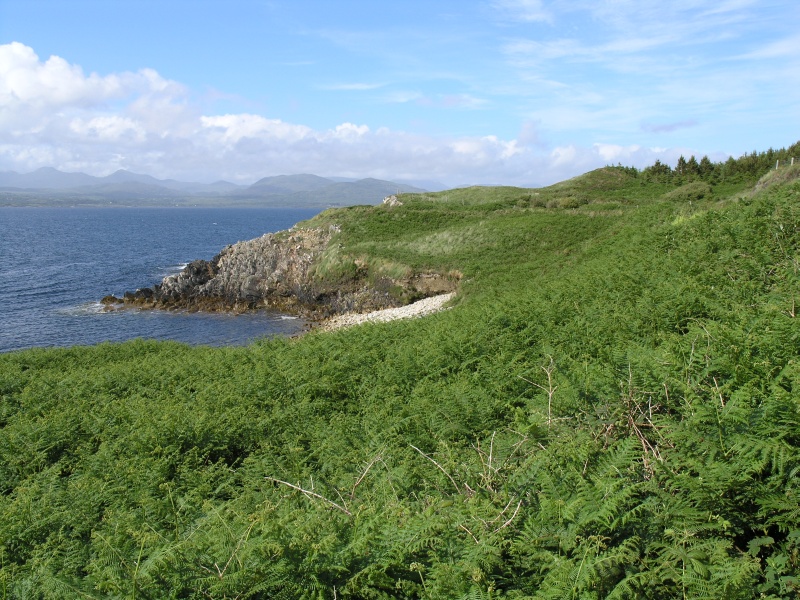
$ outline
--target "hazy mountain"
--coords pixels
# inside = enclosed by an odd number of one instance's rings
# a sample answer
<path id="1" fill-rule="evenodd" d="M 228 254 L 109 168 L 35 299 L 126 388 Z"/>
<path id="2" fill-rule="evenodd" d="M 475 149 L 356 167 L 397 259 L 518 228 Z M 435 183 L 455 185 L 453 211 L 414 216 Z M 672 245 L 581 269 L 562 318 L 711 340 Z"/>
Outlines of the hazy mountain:
<path id="1" fill-rule="evenodd" d="M 133 182 L 147 184 L 157 185 L 165 183 L 167 180 L 161 181 L 149 175 L 135 173 L 121 169 L 105 177 L 97 178 L 100 180 L 111 183 L 126 183 Z"/>
<path id="2" fill-rule="evenodd" d="M 242 188 L 245 187 L 228 181 L 222 180 L 209 184 L 192 184 L 190 185 L 198 186 L 205 185 L 206 189 L 208 190 L 217 192 L 221 194 L 233 192 Z"/>
<path id="3" fill-rule="evenodd" d="M 224 181 L 207 184 L 179 181 L 170 179 L 160 180 L 149 175 L 139 174 L 124 170 L 119 170 L 107 176 L 97 177 L 81 173 L 69 173 L 46 167 L 29 173 L 21 174 L 14 172 L 0 172 L 0 188 L 16 188 L 25 189 L 85 191 L 89 188 L 95 188 L 99 191 L 111 185 L 127 187 L 132 191 L 140 189 L 142 185 L 157 187 L 191 193 L 204 193 L 210 191 L 226 193 L 247 187 Z"/>
<path id="4" fill-rule="evenodd" d="M 393 179 L 392 182 L 431 192 L 447 190 L 453 187 L 449 186 L 441 182 L 434 180 L 397 179 Z M 326 177 L 335 182 L 354 182 L 359 180 L 355 178 L 337 177 Z"/>
<path id="5" fill-rule="evenodd" d="M 227 181 L 220 181 L 210 184 L 205 184 L 193 182 L 184 182 L 172 179 L 160 180 L 148 175 L 139 174 L 124 170 L 119 170 L 108 176 L 98 179 L 105 182 L 124 183 L 135 183 L 160 186 L 172 190 L 193 194 L 202 194 L 211 192 L 223 194 L 246 188 L 247 186 L 238 185 Z"/>
<path id="6" fill-rule="evenodd" d="M 89 185 L 96 183 L 98 178 L 82 173 L 66 173 L 50 167 L 43 167 L 32 172 L 21 174 L 14 172 L 0 172 L 0 187 L 12 187 L 26 189 L 59 189 Z"/>
<path id="7" fill-rule="evenodd" d="M 350 180 L 339 178 L 326 178 L 310 174 L 284 175 L 264 177 L 248 187 L 223 181 L 208 184 L 178 181 L 173 179 L 161 180 L 148 175 L 121 170 L 104 177 L 97 177 L 81 173 L 67 173 L 51 168 L 42 168 L 29 173 L 0 172 L 0 205 L 65 205 L 82 204 L 111 205 L 165 205 L 325 207 L 331 205 L 378 204 L 385 196 L 400 192 L 417 192 L 426 190 L 411 185 L 374 179 Z"/>
<path id="8" fill-rule="evenodd" d="M 359 204 L 377 204 L 388 195 L 404 192 L 422 192 L 426 190 L 411 186 L 388 181 L 369 178 L 355 181 L 338 182 L 311 175 L 296 175 L 265 179 L 270 180 L 278 179 L 278 182 L 261 180 L 249 188 L 235 192 L 235 197 L 254 202 L 260 200 L 264 205 L 277 206 L 339 206 Z"/>
<path id="9" fill-rule="evenodd" d="M 453 188 L 452 187 L 435 180 L 415 180 L 397 179 L 396 182 L 422 189 L 431 192 L 441 191 Z"/>
<path id="10" fill-rule="evenodd" d="M 281 175 L 262 178 L 249 187 L 240 191 L 240 194 L 283 194 L 318 190 L 330 185 L 334 182 L 329 179 L 310 174 L 300 174 L 296 175 Z"/>

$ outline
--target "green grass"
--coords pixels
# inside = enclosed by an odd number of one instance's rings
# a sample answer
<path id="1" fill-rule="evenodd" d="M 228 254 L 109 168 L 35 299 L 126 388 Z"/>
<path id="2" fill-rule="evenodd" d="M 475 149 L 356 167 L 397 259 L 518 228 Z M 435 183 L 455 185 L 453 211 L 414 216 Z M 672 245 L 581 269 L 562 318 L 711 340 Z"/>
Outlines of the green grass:
<path id="1" fill-rule="evenodd" d="M 713 195 L 681 200 L 683 182 L 649 182 L 625 169 L 609 168 L 540 190 L 474 188 L 399 198 L 405 205 L 325 211 L 309 223 L 341 226 L 320 271 L 330 277 L 346 275 L 348 263 L 370 275 L 457 270 L 463 275 L 455 308 L 420 320 L 369 325 L 294 339 L 265 340 L 244 348 L 192 348 L 180 344 L 141 341 L 84 348 L 33 350 L 0 355 L 0 598 L 554 598 L 794 598 L 799 586 L 800 373 L 797 308 L 800 299 L 800 182 L 789 173 L 712 187 Z"/>

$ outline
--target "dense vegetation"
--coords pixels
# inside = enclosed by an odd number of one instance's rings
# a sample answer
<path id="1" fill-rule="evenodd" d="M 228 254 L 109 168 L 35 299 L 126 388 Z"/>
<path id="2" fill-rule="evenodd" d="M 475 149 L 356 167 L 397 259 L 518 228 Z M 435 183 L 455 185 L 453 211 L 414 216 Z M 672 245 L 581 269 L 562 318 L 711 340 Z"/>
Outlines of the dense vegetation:
<path id="1" fill-rule="evenodd" d="M 475 188 L 401 198 L 403 207 L 360 207 L 323 213 L 315 220 L 340 223 L 341 233 L 326 268 L 341 275 L 353 261 L 377 272 L 407 268 L 462 272 L 460 300 L 453 309 L 424 319 L 265 341 L 243 348 L 210 349 L 144 341 L 84 348 L 36 350 L 0 355 L 0 598 L 798 598 L 800 580 L 800 165 L 768 172 L 768 166 L 724 178 L 609 167 L 545 189 Z"/>

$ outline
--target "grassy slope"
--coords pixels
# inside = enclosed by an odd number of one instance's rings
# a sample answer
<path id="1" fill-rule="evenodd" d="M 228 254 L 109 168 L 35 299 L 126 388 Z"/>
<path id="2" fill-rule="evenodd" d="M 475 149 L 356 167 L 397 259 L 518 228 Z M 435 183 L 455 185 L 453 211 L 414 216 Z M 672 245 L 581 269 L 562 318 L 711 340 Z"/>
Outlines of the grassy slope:
<path id="1" fill-rule="evenodd" d="M 150 342 L 0 355 L 0 588 L 4 597 L 410 597 L 451 598 L 528 597 L 796 597 L 798 587 L 800 430 L 798 407 L 800 327 L 794 313 L 799 296 L 800 186 L 796 178 L 766 187 L 753 196 L 733 185 L 700 202 L 682 202 L 671 185 L 644 182 L 622 169 L 605 169 L 543 190 L 473 188 L 403 198 L 402 208 L 361 207 L 323 213 L 314 222 L 334 221 L 343 229 L 325 268 L 336 276 L 360 260 L 374 275 L 411 269 L 459 270 L 463 274 L 461 299 L 454 309 L 425 319 L 259 343 L 247 348 L 209 349 Z"/>

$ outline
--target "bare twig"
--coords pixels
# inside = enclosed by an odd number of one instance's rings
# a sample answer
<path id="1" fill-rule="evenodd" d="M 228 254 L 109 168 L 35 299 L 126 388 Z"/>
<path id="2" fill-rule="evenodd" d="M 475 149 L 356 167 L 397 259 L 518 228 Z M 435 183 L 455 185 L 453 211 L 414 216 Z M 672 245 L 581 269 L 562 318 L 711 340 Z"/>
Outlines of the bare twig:
<path id="1" fill-rule="evenodd" d="M 346 506 L 346 502 L 340 491 L 336 488 L 334 488 L 334 491 L 336 491 L 337 495 L 342 503 L 342 505 Z"/>
<path id="2" fill-rule="evenodd" d="M 543 366 L 541 368 L 546 373 L 547 379 L 547 387 L 539 384 L 524 377 L 518 376 L 525 381 L 539 388 L 548 394 L 548 428 L 550 428 L 552 421 L 552 402 L 555 392 L 559 388 L 553 385 L 553 373 L 555 370 L 555 363 L 552 356 L 548 356 L 549 360 L 549 363 L 547 367 Z"/>
<path id="3" fill-rule="evenodd" d="M 329 499 L 315 492 L 301 488 L 302 487 L 271 477 L 265 477 L 265 479 L 281 484 L 301 492 L 308 496 L 312 496 L 326 502 L 349 516 L 353 515 L 346 507 L 336 503 Z"/>
<path id="4" fill-rule="evenodd" d="M 460 489 L 458 485 L 453 478 L 438 462 L 428 455 L 423 452 L 418 448 L 412 444 L 409 444 L 411 447 L 438 467 L 448 478 L 456 489 L 457 493 L 461 493 Z"/>
<path id="5" fill-rule="evenodd" d="M 491 485 L 495 475 L 496 475 L 500 469 L 492 466 L 493 456 L 493 451 L 494 439 L 496 435 L 496 431 L 494 431 L 491 437 L 490 443 L 490 447 L 488 455 L 481 447 L 480 440 L 478 440 L 476 444 L 472 446 L 477 452 L 482 464 L 482 478 L 485 486 L 488 491 L 495 492 Z"/>
<path id="6" fill-rule="evenodd" d="M 488 523 L 494 523 L 502 517 L 504 513 L 505 513 L 512 503 L 514 498 L 512 497 L 504 508 L 495 518 L 488 522 Z"/>
<path id="7" fill-rule="evenodd" d="M 661 437 L 658 431 L 658 427 L 653 424 L 652 420 L 654 407 L 651 401 L 655 392 L 642 391 L 636 388 L 633 380 L 632 367 L 628 364 L 629 371 L 626 390 L 624 384 L 620 384 L 622 391 L 622 399 L 626 409 L 626 418 L 629 430 L 633 432 L 641 444 L 643 452 L 642 459 L 644 468 L 651 477 L 654 473 L 650 458 L 651 456 L 660 462 L 663 460 L 657 447 L 644 434 L 641 428 L 650 428 Z M 638 393 L 647 397 L 647 410 L 643 408 L 644 398 L 637 399 Z M 656 404 L 655 409 L 660 407 Z"/>
<path id="8" fill-rule="evenodd" d="M 714 384 L 715 390 L 717 393 L 718 397 L 720 401 L 720 404 L 723 409 L 725 408 L 725 402 L 722 394 L 719 387 L 716 377 L 713 377 Z"/>
<path id="9" fill-rule="evenodd" d="M 379 462 L 383 465 L 387 472 L 386 480 L 392 490 L 393 494 L 394 494 L 396 499 L 399 501 L 399 497 L 398 496 L 397 491 L 393 484 L 391 475 L 391 471 L 389 467 L 386 463 L 383 458 L 379 458 Z"/>
<path id="10" fill-rule="evenodd" d="M 490 447 L 488 459 L 488 466 L 491 472 L 492 468 L 493 448 L 494 438 L 495 440 L 496 431 L 493 431 L 490 442 Z"/>
<path id="11" fill-rule="evenodd" d="M 219 573 L 219 577 L 222 578 L 227 570 L 231 562 L 234 558 L 240 549 L 243 543 L 248 539 L 252 529 L 256 523 L 254 520 L 250 525 L 243 536 L 241 536 L 237 544 L 237 545 L 221 572 L 219 572 L 219 568 L 215 562 L 214 565 Z M 241 568 L 241 563 L 239 560 L 239 564 Z"/>
<path id="12" fill-rule="evenodd" d="M 356 489 L 360 484 L 374 464 L 379 461 L 383 462 L 382 457 L 379 453 L 370 462 L 362 473 L 355 482 L 352 488 L 350 494 L 351 502 L 354 498 Z"/>
<path id="13" fill-rule="evenodd" d="M 477 544 L 481 543 L 479 541 L 473 533 L 466 527 L 462 524 L 460 524 L 459 527 L 468 533 L 472 538 L 475 542 Z"/>
<path id="14" fill-rule="evenodd" d="M 717 420 L 719 439 L 720 446 L 724 454 L 727 456 L 727 451 L 725 447 L 723 436 L 723 431 L 721 413 L 725 408 L 725 404 L 723 396 L 718 384 L 716 377 L 713 377 L 714 386 L 719 398 L 720 404 L 720 408 L 715 408 Z"/>
<path id="15" fill-rule="evenodd" d="M 493 533 L 495 533 L 510 525 L 516 516 L 520 508 L 522 503 L 522 499 L 520 499 L 514 512 L 510 518 L 501 526 L 495 530 L 494 531 Z"/>

